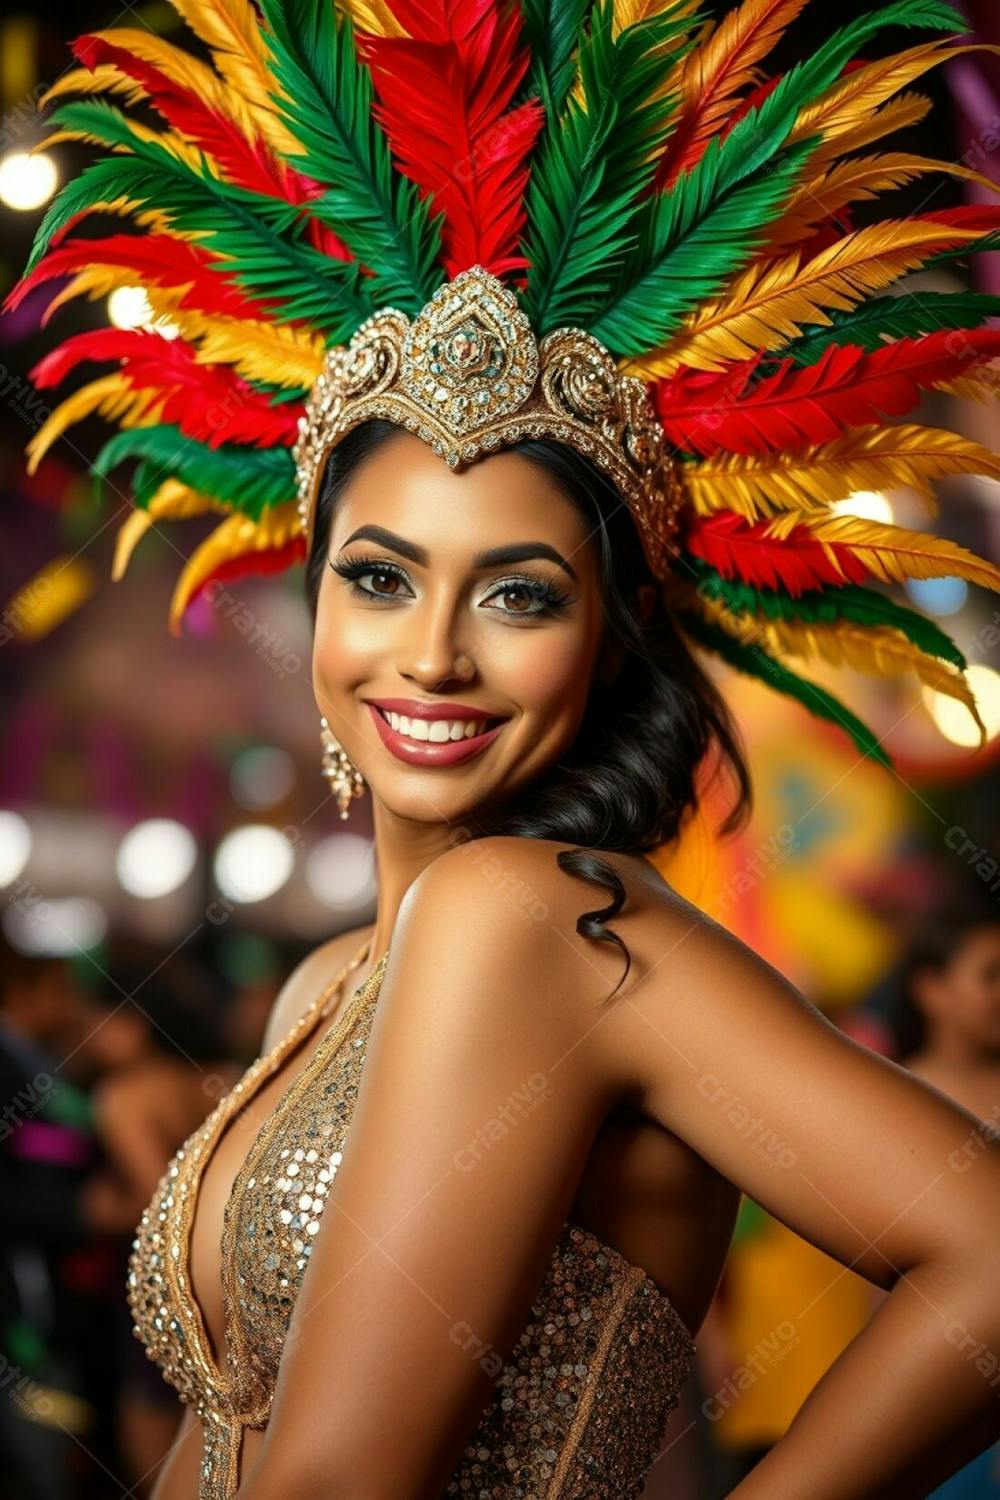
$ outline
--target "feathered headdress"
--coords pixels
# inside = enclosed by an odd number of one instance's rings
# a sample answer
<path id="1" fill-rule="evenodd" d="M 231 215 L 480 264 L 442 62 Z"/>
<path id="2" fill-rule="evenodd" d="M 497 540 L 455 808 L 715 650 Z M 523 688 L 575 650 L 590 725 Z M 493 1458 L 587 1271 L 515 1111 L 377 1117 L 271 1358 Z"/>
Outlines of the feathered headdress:
<path id="1" fill-rule="evenodd" d="M 275 571 L 304 559 L 313 487 L 324 452 L 371 390 L 409 391 L 413 427 L 444 452 L 448 432 L 416 414 L 435 411 L 435 377 L 452 412 L 464 361 L 492 402 L 515 359 L 522 382 L 491 445 L 510 437 L 519 405 L 577 422 L 565 438 L 618 472 L 682 626 L 696 643 L 844 727 L 867 754 L 887 758 L 873 734 L 843 705 L 786 663 L 813 656 L 882 674 L 907 670 L 976 711 L 959 649 L 935 624 L 869 585 L 952 574 L 1000 590 L 1000 569 L 942 538 L 836 512 L 851 491 L 910 484 L 927 496 L 936 475 L 1000 472 L 995 454 L 958 434 L 902 421 L 929 389 L 989 393 L 1000 333 L 982 326 L 1000 300 L 970 293 L 877 296 L 910 271 L 998 244 L 1000 208 L 955 208 L 849 228 L 848 206 L 933 172 L 978 179 L 969 167 L 871 147 L 930 107 L 910 84 L 974 44 L 922 32 L 963 32 L 963 18 L 942 0 L 898 0 L 844 26 L 788 71 L 767 77 L 765 61 L 807 0 L 746 0 L 714 28 L 689 0 L 258 0 L 172 0 L 213 61 L 127 26 L 83 35 L 72 46 L 79 63 L 43 96 L 88 95 L 53 110 L 54 139 L 81 138 L 109 149 L 50 205 L 8 309 L 43 282 L 68 277 L 44 315 L 73 297 L 140 285 L 161 327 L 77 333 L 42 359 L 31 373 L 38 388 L 54 387 L 83 360 L 114 365 L 58 406 L 28 445 L 31 470 L 68 425 L 96 411 L 121 426 L 92 464 L 98 478 L 132 458 L 135 510 L 118 532 L 114 577 L 152 523 L 216 510 L 223 519 L 185 564 L 170 611 L 175 634 L 188 601 L 215 579 Z M 449 320 L 441 284 L 469 282 L 491 292 L 493 315 Z M 907 51 L 859 63 L 856 54 L 890 24 L 919 33 Z M 131 219 L 133 230 L 85 238 L 67 232 L 94 211 Z M 152 107 L 163 127 L 139 122 L 100 94 Z M 584 348 L 592 368 L 567 369 Z"/>

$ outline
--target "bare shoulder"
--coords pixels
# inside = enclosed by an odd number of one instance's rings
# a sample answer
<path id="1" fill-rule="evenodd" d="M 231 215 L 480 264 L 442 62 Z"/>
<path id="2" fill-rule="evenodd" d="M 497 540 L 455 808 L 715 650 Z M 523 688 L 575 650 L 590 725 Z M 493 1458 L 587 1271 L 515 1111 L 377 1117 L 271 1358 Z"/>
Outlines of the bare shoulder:
<path id="1" fill-rule="evenodd" d="M 323 989 L 356 952 L 373 929 L 371 925 L 339 933 L 311 950 L 294 968 L 283 983 L 271 1007 L 261 1047 L 262 1053 L 266 1053 L 282 1039 Z"/>
<path id="2" fill-rule="evenodd" d="M 411 886 L 402 906 L 393 948 L 405 942 L 409 953 L 420 965 L 446 965 L 458 977 L 466 963 L 488 983 L 523 996 L 529 1006 L 543 1000 L 548 1010 L 564 1013 L 570 1023 L 592 1027 L 612 989 L 621 997 L 634 992 L 664 953 L 681 937 L 694 911 L 681 901 L 643 856 L 587 848 L 555 840 L 493 835 L 455 845 L 435 859 Z M 597 934 L 604 925 L 625 945 Z M 602 922 L 611 905 L 619 908 Z"/>

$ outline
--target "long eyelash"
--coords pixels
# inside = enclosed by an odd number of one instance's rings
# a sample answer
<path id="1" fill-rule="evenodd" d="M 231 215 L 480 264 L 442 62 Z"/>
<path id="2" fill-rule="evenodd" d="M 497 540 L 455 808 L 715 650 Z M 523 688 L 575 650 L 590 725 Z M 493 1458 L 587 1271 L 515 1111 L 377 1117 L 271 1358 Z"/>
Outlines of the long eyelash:
<path id="1" fill-rule="evenodd" d="M 380 595 L 370 590 L 361 588 L 355 581 L 368 573 L 379 573 L 394 577 L 405 583 L 408 579 L 404 570 L 395 564 L 370 554 L 365 554 L 337 560 L 330 559 L 330 566 L 337 575 L 354 583 L 353 592 L 360 597 L 378 600 L 390 600 L 398 596 Z"/>
<path id="2" fill-rule="evenodd" d="M 540 607 L 531 611 L 499 611 L 513 615 L 522 614 L 527 618 L 555 612 L 567 604 L 572 596 L 548 581 L 528 574 L 517 574 L 496 580 L 488 598 L 498 597 L 512 587 L 525 587 Z M 354 593 L 367 599 L 388 600 L 398 596 L 380 595 L 357 586 L 357 580 L 368 573 L 381 573 L 408 583 L 407 573 L 401 567 L 374 554 L 360 554 L 351 557 L 330 561 L 330 566 L 337 575 L 355 584 Z"/>
<path id="3" fill-rule="evenodd" d="M 525 587 L 542 608 L 531 612 L 536 616 L 543 613 L 554 612 L 566 604 L 570 598 L 569 593 L 561 590 L 546 580 L 539 579 L 529 575 L 514 575 L 497 581 L 489 598 L 497 597 L 512 587 Z M 527 613 L 520 611 L 507 611 L 507 613 Z"/>

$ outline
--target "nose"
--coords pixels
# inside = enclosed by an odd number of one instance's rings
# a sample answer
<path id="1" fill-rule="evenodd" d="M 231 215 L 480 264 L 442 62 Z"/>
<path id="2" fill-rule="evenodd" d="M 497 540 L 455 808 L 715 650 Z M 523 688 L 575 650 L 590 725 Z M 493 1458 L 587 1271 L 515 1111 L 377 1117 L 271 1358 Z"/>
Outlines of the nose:
<path id="1" fill-rule="evenodd" d="M 457 637 L 454 612 L 443 598 L 436 605 L 428 600 L 424 607 L 408 611 L 405 639 L 398 663 L 400 676 L 429 692 L 439 691 L 452 683 L 468 683 L 475 674 L 475 667 L 471 657 Z"/>

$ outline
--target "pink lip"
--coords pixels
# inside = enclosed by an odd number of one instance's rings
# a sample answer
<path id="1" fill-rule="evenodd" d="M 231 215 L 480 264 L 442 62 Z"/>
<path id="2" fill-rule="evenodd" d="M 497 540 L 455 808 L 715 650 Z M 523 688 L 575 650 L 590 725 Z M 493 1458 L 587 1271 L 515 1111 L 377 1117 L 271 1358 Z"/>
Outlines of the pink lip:
<path id="1" fill-rule="evenodd" d="M 378 710 L 375 700 L 367 704 L 383 744 L 399 760 L 410 765 L 431 766 L 449 766 L 466 760 L 484 750 L 501 731 L 506 721 L 476 736 L 462 740 L 437 743 L 409 739 L 396 732 Z M 407 715 L 412 717 L 439 718 L 475 718 L 490 717 L 479 713 L 470 713 L 467 708 L 461 714 L 452 712 L 445 713 L 439 712 Z M 380 705 L 389 708 L 394 712 L 407 713 L 406 707 L 395 708 L 395 703 L 406 704 L 407 700 L 376 700 Z M 446 705 L 435 704 L 434 709 L 439 710 Z"/>

